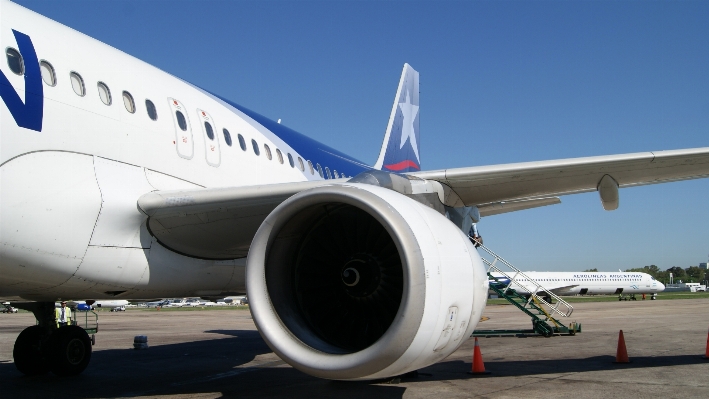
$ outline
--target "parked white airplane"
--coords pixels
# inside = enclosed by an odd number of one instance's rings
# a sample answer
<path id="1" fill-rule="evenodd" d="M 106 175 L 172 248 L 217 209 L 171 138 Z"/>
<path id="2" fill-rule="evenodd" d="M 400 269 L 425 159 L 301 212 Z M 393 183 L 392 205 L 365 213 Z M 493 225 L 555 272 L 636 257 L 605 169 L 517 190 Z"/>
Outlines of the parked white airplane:
<path id="1" fill-rule="evenodd" d="M 161 307 L 166 305 L 170 302 L 169 301 L 168 299 L 162 299 L 164 300 L 160 300 L 147 302 L 144 304 L 148 307 L 156 307 L 160 306 Z"/>
<path id="2" fill-rule="evenodd" d="M 188 83 L 102 43 L 8 1 L 0 3 L 0 40 L 6 56 L 0 71 L 0 296 L 25 299 L 15 305 L 33 311 L 39 323 L 21 332 L 13 350 L 16 368 L 29 375 L 51 371 L 62 376 L 80 373 L 89 363 L 91 346 L 87 333 L 75 326 L 56 328 L 53 302 L 62 298 L 129 299 L 183 297 L 219 297 L 248 293 L 252 316 L 266 343 L 291 366 L 317 377 L 346 380 L 374 379 L 403 374 L 437 362 L 455 351 L 473 331 L 485 306 L 488 282 L 481 258 L 466 236 L 472 221 L 485 216 L 559 203 L 557 195 L 598 191 L 605 210 L 618 207 L 618 188 L 709 176 L 709 148 L 665 151 L 420 172 L 418 72 L 405 64 L 379 158 L 373 168 L 230 101 Z"/>
<path id="3" fill-rule="evenodd" d="M 530 294 L 536 290 L 536 285 L 528 280 L 536 281 L 549 292 L 559 295 L 613 294 L 618 295 L 655 294 L 664 290 L 665 286 L 649 274 L 637 272 L 524 272 L 529 279 L 518 279 L 510 286 L 510 279 L 492 273 L 498 279 L 489 283 L 501 286 L 508 286 L 523 294 Z M 537 294 L 543 295 L 542 291 Z"/>
<path id="4" fill-rule="evenodd" d="M 101 300 L 95 301 L 92 300 L 88 301 L 67 301 L 67 305 L 71 306 L 75 306 L 81 310 L 88 310 L 91 308 L 105 308 L 112 309 L 122 307 L 124 307 L 129 304 L 129 300 Z"/>

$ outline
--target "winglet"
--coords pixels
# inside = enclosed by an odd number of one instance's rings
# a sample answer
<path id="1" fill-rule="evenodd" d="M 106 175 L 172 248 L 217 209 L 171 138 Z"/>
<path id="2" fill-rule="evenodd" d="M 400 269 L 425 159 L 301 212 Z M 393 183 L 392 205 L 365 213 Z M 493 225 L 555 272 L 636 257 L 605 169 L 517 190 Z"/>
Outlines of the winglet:
<path id="1" fill-rule="evenodd" d="M 402 73 L 383 143 L 377 161 L 374 166 L 375 169 L 394 172 L 411 172 L 420 170 L 419 135 L 419 73 L 412 68 L 409 64 L 405 64 Z"/>

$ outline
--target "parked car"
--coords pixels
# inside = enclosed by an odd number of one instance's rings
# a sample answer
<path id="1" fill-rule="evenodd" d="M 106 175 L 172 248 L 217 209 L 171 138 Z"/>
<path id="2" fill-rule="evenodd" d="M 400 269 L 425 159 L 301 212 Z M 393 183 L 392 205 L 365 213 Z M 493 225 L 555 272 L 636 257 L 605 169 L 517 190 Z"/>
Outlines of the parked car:
<path id="1" fill-rule="evenodd" d="M 165 307 L 182 307 L 186 305 L 186 301 L 183 299 L 172 299 L 166 304 L 162 306 Z"/>
<path id="2" fill-rule="evenodd" d="M 0 307 L 0 312 L 3 313 L 17 313 L 18 311 L 19 310 L 11 306 L 9 302 L 6 302 L 2 304 L 4 306 Z"/>
<path id="3" fill-rule="evenodd" d="M 151 307 L 161 307 L 166 305 L 170 302 L 167 300 L 161 300 L 157 301 L 154 301 L 141 304 L 139 304 L 140 306 Z"/>
<path id="4" fill-rule="evenodd" d="M 187 299 L 183 305 L 183 306 L 187 307 L 191 307 L 204 306 L 204 301 L 200 300 L 202 299 L 193 298 L 189 298 L 191 299 Z"/>

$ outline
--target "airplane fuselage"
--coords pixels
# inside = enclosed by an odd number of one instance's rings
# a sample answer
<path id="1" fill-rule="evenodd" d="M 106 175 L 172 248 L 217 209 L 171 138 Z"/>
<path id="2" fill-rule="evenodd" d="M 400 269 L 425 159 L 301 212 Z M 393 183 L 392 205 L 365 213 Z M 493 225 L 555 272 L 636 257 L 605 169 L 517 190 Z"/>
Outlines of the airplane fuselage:
<path id="1" fill-rule="evenodd" d="M 614 294 L 651 294 L 661 292 L 666 287 L 647 273 L 623 272 L 524 272 L 530 279 L 538 282 L 541 286 L 557 295 Z M 523 293 L 528 293 L 535 290 L 535 285 L 524 279 L 520 279 L 513 284 L 513 288 Z M 504 284 L 510 283 L 507 279 Z"/>
<path id="2" fill-rule="evenodd" d="M 366 167 L 358 161 L 181 80 L 109 46 L 12 3 L 0 2 L 0 41 L 3 47 L 14 50 L 22 56 L 23 71 L 13 71 L 8 62 L 0 63 L 0 70 L 4 76 L 0 125 L 0 296 L 42 300 L 76 297 L 103 298 L 147 298 L 185 296 L 225 295 L 245 292 L 244 281 L 245 252 L 234 259 L 211 260 L 185 256 L 167 249 L 148 232 L 145 215 L 136 208 L 136 199 L 151 191 L 214 187 L 238 187 L 354 176 Z"/>

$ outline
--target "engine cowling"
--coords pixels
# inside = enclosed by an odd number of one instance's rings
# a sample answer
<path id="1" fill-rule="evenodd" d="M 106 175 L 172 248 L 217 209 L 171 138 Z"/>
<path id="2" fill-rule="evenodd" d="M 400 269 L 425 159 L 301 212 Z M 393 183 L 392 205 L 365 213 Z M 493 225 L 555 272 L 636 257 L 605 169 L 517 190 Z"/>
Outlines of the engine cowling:
<path id="1" fill-rule="evenodd" d="M 486 302 L 488 283 L 482 260 L 466 236 L 444 216 L 417 201 L 391 190 L 366 184 L 346 183 L 303 191 L 279 205 L 263 222 L 253 240 L 247 260 L 246 281 L 252 316 L 262 336 L 274 352 L 295 368 L 317 377 L 342 380 L 375 379 L 398 375 L 427 366 L 443 359 L 457 349 L 471 334 L 480 318 Z"/>

